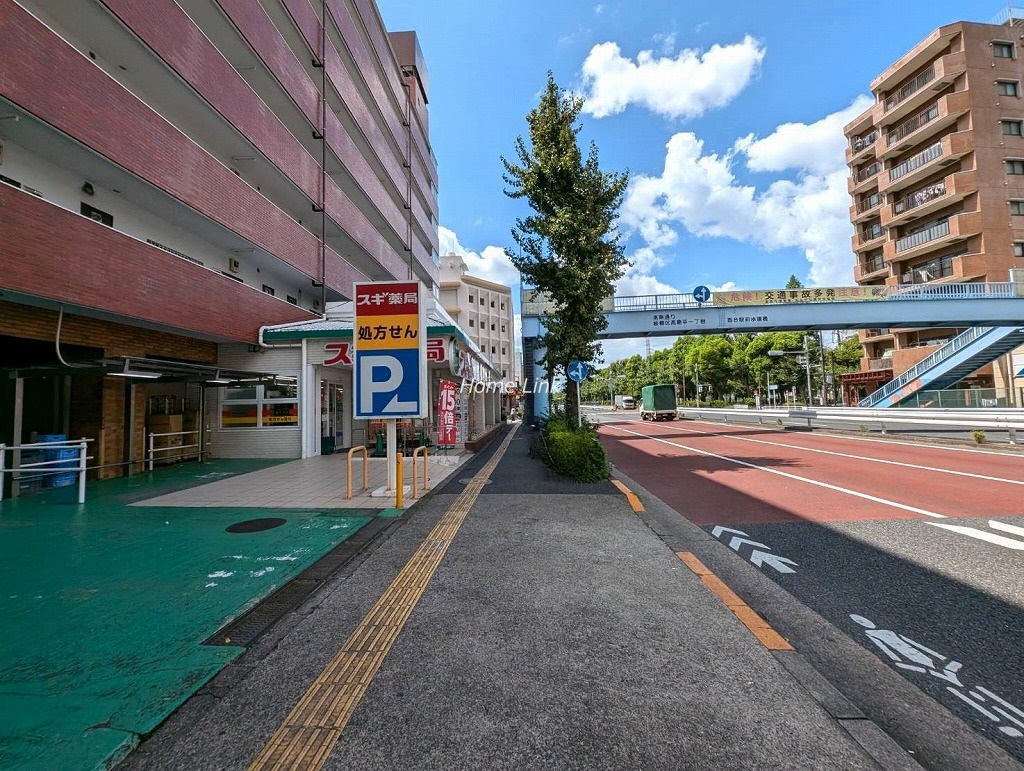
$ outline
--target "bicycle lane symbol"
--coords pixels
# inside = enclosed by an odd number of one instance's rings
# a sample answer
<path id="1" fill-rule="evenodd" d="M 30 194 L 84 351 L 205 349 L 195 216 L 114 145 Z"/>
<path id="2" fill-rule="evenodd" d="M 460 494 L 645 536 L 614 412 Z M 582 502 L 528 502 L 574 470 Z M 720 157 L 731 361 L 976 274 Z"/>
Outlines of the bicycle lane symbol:
<path id="1" fill-rule="evenodd" d="M 890 659 L 896 667 L 909 671 L 930 675 L 946 682 L 945 690 L 997 725 L 998 730 L 1008 737 L 1017 738 L 1024 737 L 1024 712 L 985 687 L 978 685 L 966 686 L 960 679 L 961 662 L 949 658 L 893 630 L 879 629 L 873 622 L 862 616 L 850 614 L 850 619 L 864 628 L 867 638 Z"/>

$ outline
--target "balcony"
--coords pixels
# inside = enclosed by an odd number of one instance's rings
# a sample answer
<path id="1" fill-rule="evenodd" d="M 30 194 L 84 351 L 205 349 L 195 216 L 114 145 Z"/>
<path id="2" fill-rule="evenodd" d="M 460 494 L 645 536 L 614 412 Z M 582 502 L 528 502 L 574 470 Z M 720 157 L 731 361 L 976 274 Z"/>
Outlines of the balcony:
<path id="1" fill-rule="evenodd" d="M 889 328 L 875 328 L 873 329 L 865 329 L 862 338 L 864 340 L 876 340 L 880 338 L 890 337 L 894 336 Z"/>
<path id="2" fill-rule="evenodd" d="M 854 276 L 856 283 L 860 284 L 881 278 L 886 278 L 890 275 L 889 264 L 885 262 L 881 254 L 876 254 L 875 256 L 865 259 L 857 264 L 854 269 Z"/>
<path id="3" fill-rule="evenodd" d="M 909 222 L 916 219 L 928 216 L 943 208 L 960 201 L 978 190 L 977 173 L 974 169 L 955 173 L 914 190 L 894 202 L 882 212 L 882 226 L 891 227 Z"/>
<path id="4" fill-rule="evenodd" d="M 846 152 L 846 161 L 848 164 L 862 161 L 870 156 L 879 137 L 879 132 L 875 129 L 871 129 L 870 131 L 852 138 Z"/>
<path id="5" fill-rule="evenodd" d="M 872 225 L 859 229 L 852 238 L 852 247 L 853 251 L 857 252 L 872 248 L 876 248 L 880 245 L 885 233 L 880 223 L 877 222 Z"/>
<path id="6" fill-rule="evenodd" d="M 852 195 L 862 193 L 877 184 L 876 180 L 883 168 L 881 161 L 875 161 L 869 165 L 858 170 L 848 179 L 848 192 Z"/>
<path id="7" fill-rule="evenodd" d="M 896 157 L 918 144 L 954 125 L 962 115 L 968 114 L 970 107 L 970 95 L 966 90 L 941 96 L 933 103 L 911 117 L 886 134 L 883 149 L 878 157 L 885 159 Z"/>
<path id="8" fill-rule="evenodd" d="M 850 219 L 856 225 L 871 218 L 871 215 L 878 216 L 880 207 L 884 200 L 884 196 L 875 192 L 850 205 Z"/>
<path id="9" fill-rule="evenodd" d="M 973 151 L 973 132 L 968 130 L 949 134 L 899 164 L 889 168 L 887 174 L 883 175 L 879 183 L 879 190 L 891 195 L 900 190 L 906 190 L 919 183 L 929 176 L 935 173 L 937 169 L 954 163 L 964 156 Z"/>
<path id="10" fill-rule="evenodd" d="M 921 231 L 887 242 L 884 246 L 887 260 L 892 263 L 912 260 L 980 234 L 982 229 L 981 212 L 965 212 L 950 216 L 948 220 L 937 223 Z M 904 282 L 901 275 L 901 283 L 918 283 L 916 279 Z"/>
<path id="11" fill-rule="evenodd" d="M 921 109 L 935 94 L 949 87 L 958 76 L 966 73 L 966 57 L 964 51 L 944 55 L 934 60 L 928 68 L 923 70 L 915 77 L 898 88 L 888 93 L 884 102 L 880 105 L 886 124 L 891 125 Z M 909 68 L 898 68 L 872 83 L 872 89 L 877 93 L 887 91 L 896 86 L 897 82 L 893 76 L 903 72 L 911 73 Z"/>

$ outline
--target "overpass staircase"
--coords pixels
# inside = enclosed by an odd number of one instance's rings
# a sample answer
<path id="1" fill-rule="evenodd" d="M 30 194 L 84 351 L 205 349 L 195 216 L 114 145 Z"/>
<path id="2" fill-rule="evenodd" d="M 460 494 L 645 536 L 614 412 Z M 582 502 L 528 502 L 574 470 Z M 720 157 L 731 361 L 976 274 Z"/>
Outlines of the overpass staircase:
<path id="1" fill-rule="evenodd" d="M 948 388 L 981 367 L 986 365 L 1024 343 L 1024 327 L 974 327 L 967 330 L 884 386 L 860 401 L 859 407 L 885 408 L 896 406 L 922 389 L 937 390 Z"/>

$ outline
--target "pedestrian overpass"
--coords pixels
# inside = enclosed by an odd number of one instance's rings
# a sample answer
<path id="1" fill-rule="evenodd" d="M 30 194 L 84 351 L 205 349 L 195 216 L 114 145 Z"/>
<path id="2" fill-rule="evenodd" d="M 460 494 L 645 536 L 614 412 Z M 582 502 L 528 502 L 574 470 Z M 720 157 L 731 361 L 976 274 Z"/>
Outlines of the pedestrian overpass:
<path id="1" fill-rule="evenodd" d="M 705 289 L 700 295 L 708 300 L 698 302 L 693 293 L 607 298 L 603 310 L 609 326 L 597 337 L 605 339 L 753 332 L 889 328 L 971 327 L 900 377 L 861 402 L 861 406 L 893 406 L 925 387 L 945 388 L 1024 342 L 1024 283 L 1012 282 L 937 284 L 717 292 L 709 298 Z M 536 384 L 545 380 L 543 368 L 536 363 L 543 350 L 537 348 L 537 339 L 543 332 L 543 314 L 554 309 L 541 293 L 524 289 L 521 302 L 524 370 Z M 547 393 L 533 393 L 527 388 L 527 394 L 535 399 L 533 414 L 547 412 Z"/>

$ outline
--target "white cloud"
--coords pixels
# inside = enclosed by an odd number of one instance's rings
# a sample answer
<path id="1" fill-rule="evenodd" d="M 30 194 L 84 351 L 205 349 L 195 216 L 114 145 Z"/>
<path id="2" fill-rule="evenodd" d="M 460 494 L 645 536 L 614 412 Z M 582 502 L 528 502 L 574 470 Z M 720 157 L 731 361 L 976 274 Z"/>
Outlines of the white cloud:
<path id="1" fill-rule="evenodd" d="M 684 49 L 674 57 L 665 56 L 659 57 L 649 50 L 639 52 L 635 61 L 623 56 L 618 45 L 613 42 L 600 43 L 593 47 L 582 65 L 584 112 L 600 118 L 619 113 L 631 105 L 640 105 L 656 113 L 673 118 L 691 118 L 700 116 L 709 110 L 725 106 L 744 90 L 756 74 L 766 51 L 765 47 L 753 37 L 747 36 L 739 44 L 715 45 L 705 52 L 694 49 Z"/>
<path id="2" fill-rule="evenodd" d="M 456 234 L 451 230 L 443 226 L 439 226 L 439 249 L 441 256 L 453 252 L 462 256 L 471 275 L 511 287 L 520 285 L 520 274 L 508 259 L 502 247 L 496 246 L 487 246 L 479 254 L 461 245 Z"/>
<path id="3" fill-rule="evenodd" d="M 727 238 L 752 243 L 768 251 L 793 247 L 802 249 L 810 265 L 808 277 L 810 285 L 849 284 L 852 280 L 851 227 L 848 214 L 850 201 L 846 186 L 848 169 L 845 163 L 842 126 L 865 109 L 867 97 L 860 97 L 849 107 L 812 124 L 785 124 L 768 136 L 757 140 L 751 135 L 738 140 L 726 154 L 706 153 L 701 139 L 689 132 L 676 133 L 668 142 L 661 176 L 634 175 L 624 200 L 620 217 L 624 227 L 634 229 L 654 250 L 676 243 L 679 226 L 696 236 Z M 791 177 L 771 181 L 762 189 L 737 181 L 734 165 L 744 160 L 749 172 L 789 172 Z"/>

